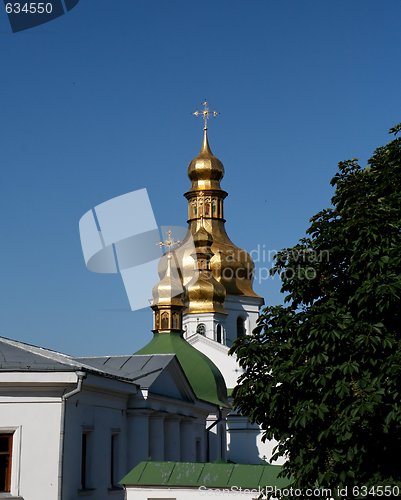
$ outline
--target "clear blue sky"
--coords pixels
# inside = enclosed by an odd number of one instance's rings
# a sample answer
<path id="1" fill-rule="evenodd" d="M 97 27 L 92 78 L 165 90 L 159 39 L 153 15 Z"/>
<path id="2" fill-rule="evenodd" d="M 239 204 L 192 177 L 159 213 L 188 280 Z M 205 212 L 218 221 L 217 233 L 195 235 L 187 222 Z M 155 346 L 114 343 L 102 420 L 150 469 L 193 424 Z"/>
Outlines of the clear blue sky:
<path id="1" fill-rule="evenodd" d="M 0 12 L 1 96 L 0 129 L 1 152 L 0 157 L 0 334 L 73 354 L 118 354 L 134 352 L 151 338 L 151 311 L 131 312 L 120 277 L 87 272 L 80 249 L 78 219 L 93 206 L 126 192 L 147 187 L 159 225 L 185 225 L 186 218 L 187 165 L 200 149 L 202 124 L 190 114 L 206 99 L 222 114 L 210 126 L 210 140 L 213 151 L 223 162 L 227 171 L 222 186 L 230 193 L 226 203 L 227 230 L 234 243 L 250 250 L 263 245 L 270 250 L 295 244 L 304 234 L 310 216 L 328 205 L 332 192 L 329 182 L 339 161 L 358 156 L 363 164 L 377 146 L 389 141 L 388 129 L 401 120 L 400 104 L 401 72 L 401 2 L 397 0 L 256 0 L 247 2 L 234 0 L 83 0 L 69 13 L 45 25 L 13 34 L 4 11 Z M 279 282 L 266 281 L 255 287 L 268 303 L 280 303 Z"/>

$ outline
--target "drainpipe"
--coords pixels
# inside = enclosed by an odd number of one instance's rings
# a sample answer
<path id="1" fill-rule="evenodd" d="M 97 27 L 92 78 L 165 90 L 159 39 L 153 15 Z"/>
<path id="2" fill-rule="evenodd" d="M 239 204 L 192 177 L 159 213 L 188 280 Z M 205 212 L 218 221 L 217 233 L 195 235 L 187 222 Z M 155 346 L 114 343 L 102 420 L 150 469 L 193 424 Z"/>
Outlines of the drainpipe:
<path id="1" fill-rule="evenodd" d="M 82 389 L 83 381 L 86 376 L 85 372 L 80 371 L 76 373 L 78 379 L 77 386 L 72 390 L 62 395 L 61 400 L 60 436 L 59 447 L 58 479 L 58 500 L 62 500 L 63 474 L 63 461 L 64 447 L 65 425 L 66 400 L 79 393 Z"/>
<path id="2" fill-rule="evenodd" d="M 222 421 L 222 411 L 220 407 L 218 409 L 218 417 L 216 421 L 214 422 L 208 427 L 206 429 L 207 435 L 206 433 L 207 443 L 207 461 L 210 462 L 210 438 L 209 431 L 219 423 Z M 220 450 L 220 455 L 222 455 L 222 450 Z"/>

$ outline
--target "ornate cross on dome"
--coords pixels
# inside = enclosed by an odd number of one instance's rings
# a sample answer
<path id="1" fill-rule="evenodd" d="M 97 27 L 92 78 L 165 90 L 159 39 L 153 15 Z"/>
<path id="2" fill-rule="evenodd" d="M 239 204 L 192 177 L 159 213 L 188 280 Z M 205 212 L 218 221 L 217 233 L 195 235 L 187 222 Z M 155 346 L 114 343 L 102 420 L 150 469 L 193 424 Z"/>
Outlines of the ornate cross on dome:
<path id="1" fill-rule="evenodd" d="M 178 240 L 174 240 L 172 236 L 172 232 L 173 231 L 169 230 L 167 232 L 167 238 L 163 241 L 161 241 L 157 244 L 161 247 L 159 248 L 166 247 L 167 251 L 167 253 L 170 253 L 172 248 L 176 245 L 180 243 L 180 241 Z"/>
<path id="2" fill-rule="evenodd" d="M 210 111 L 208 106 L 208 102 L 206 100 L 201 104 L 204 106 L 204 110 L 198 111 L 193 112 L 193 115 L 197 117 L 199 116 L 203 116 L 204 124 L 204 130 L 207 130 L 207 123 L 208 119 L 212 116 L 214 117 L 218 116 L 219 113 L 216 111 Z"/>

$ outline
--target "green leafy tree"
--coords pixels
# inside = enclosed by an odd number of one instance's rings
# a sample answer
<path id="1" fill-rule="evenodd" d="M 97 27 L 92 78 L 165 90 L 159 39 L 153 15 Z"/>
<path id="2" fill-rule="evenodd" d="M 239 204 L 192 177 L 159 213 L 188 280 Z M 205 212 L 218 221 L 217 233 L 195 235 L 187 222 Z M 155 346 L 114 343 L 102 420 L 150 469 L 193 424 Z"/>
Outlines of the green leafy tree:
<path id="1" fill-rule="evenodd" d="M 336 188 L 331 207 L 313 216 L 306 237 L 295 246 L 281 251 L 277 254 L 272 273 L 278 273 L 282 279 L 282 292 L 286 293 L 285 306 L 266 307 L 254 334 L 238 340 L 232 349 L 245 371 L 234 391 L 234 406 L 265 429 L 265 438 L 275 438 L 278 442 L 276 457 L 283 455 L 288 458 L 282 472 L 294 479 L 293 485 L 299 487 L 324 486 L 333 488 L 360 485 L 374 486 L 400 484 L 401 477 L 401 139 L 397 137 L 388 144 L 377 149 L 365 168 L 361 168 L 355 160 L 341 162 L 337 173 L 330 183 Z M 389 131 L 396 135 L 401 129 L 401 124 Z"/>

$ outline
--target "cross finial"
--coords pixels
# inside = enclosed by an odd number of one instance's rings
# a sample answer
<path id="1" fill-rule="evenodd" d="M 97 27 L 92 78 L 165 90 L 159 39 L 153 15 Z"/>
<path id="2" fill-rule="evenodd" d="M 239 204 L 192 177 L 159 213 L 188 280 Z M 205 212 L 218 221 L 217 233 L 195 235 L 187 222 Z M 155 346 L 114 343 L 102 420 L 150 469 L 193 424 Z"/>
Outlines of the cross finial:
<path id="1" fill-rule="evenodd" d="M 208 120 L 211 116 L 216 117 L 219 113 L 216 111 L 210 111 L 208 106 L 208 102 L 205 100 L 202 104 L 204 107 L 204 109 L 200 111 L 196 111 L 192 114 L 197 117 L 199 116 L 203 116 L 204 124 L 204 130 L 207 130 L 207 124 Z"/>
<path id="2" fill-rule="evenodd" d="M 178 240 L 174 240 L 172 236 L 172 232 L 173 231 L 169 230 L 167 232 L 167 238 L 163 241 L 161 241 L 157 244 L 161 247 L 159 248 L 166 247 L 167 251 L 167 253 L 170 253 L 172 248 L 176 245 L 180 243 L 180 241 Z"/>

